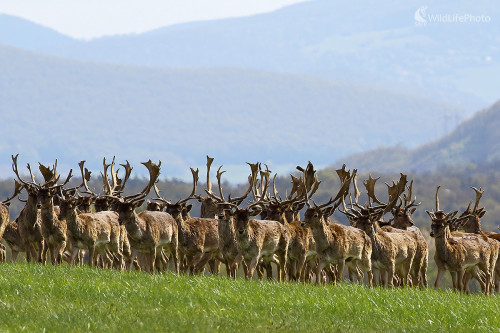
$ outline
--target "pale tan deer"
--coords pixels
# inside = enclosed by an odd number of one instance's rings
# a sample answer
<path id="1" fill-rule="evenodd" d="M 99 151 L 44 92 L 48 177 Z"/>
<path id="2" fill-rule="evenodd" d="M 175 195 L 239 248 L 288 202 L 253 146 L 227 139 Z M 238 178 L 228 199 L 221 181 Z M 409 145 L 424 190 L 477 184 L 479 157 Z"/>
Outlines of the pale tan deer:
<path id="1" fill-rule="evenodd" d="M 244 209 L 238 208 L 238 206 L 229 202 L 224 203 L 232 209 L 226 209 L 226 217 L 230 222 L 234 224 L 236 232 L 236 239 L 247 268 L 245 274 L 247 279 L 251 279 L 258 264 L 262 261 L 265 266 L 272 262 L 278 264 L 278 282 L 285 279 L 287 255 L 290 236 L 289 232 L 286 227 L 276 221 L 250 219 L 261 212 L 261 202 L 257 201 L 249 205 Z M 264 198 L 269 182 L 266 181 L 266 185 L 262 188 L 260 200 Z M 251 187 L 256 181 L 256 174 L 253 173 Z"/>
<path id="2" fill-rule="evenodd" d="M 431 235 L 435 240 L 436 251 L 434 259 L 438 268 L 438 272 L 435 283 L 435 288 L 438 288 L 440 280 L 447 269 L 452 277 L 454 290 L 469 292 L 468 285 L 470 276 L 474 276 L 480 282 L 483 293 L 488 294 L 491 280 L 490 267 L 491 249 L 488 243 L 482 236 L 469 235 L 462 237 L 452 237 L 449 226 L 457 221 L 453 219 L 458 212 L 445 213 L 439 209 L 439 205 L 438 192 L 440 187 L 438 186 L 436 190 L 436 212 L 426 211 L 432 220 L 431 229 Z M 479 274 L 479 270 L 485 274 L 484 284 L 482 278 Z M 464 281 L 464 275 L 467 270 L 470 274 L 466 275 Z"/>
<path id="3" fill-rule="evenodd" d="M 321 272 L 327 265 L 332 264 L 337 266 L 337 274 L 335 283 L 339 281 L 342 276 L 345 263 L 354 271 L 358 272 L 357 277 L 359 283 L 362 283 L 362 276 L 358 271 L 357 266 L 360 266 L 367 272 L 369 285 L 372 286 L 372 274 L 371 261 L 372 247 L 370 239 L 363 231 L 353 227 L 336 224 L 327 225 L 326 220 L 335 210 L 339 206 L 343 199 L 347 194 L 352 180 L 355 175 L 355 171 L 347 177 L 341 180 L 341 187 L 337 195 L 326 203 L 322 205 L 310 205 L 308 196 L 306 191 L 306 204 L 308 207 L 305 213 L 303 225 L 311 228 L 315 242 L 318 262 L 316 269 L 316 284 L 321 283 Z"/>
<path id="4" fill-rule="evenodd" d="M 288 250 L 288 276 L 290 281 L 305 280 L 305 274 L 304 269 L 307 261 L 314 269 L 317 265 L 316 260 L 317 255 L 315 242 L 311 228 L 302 226 L 301 219 L 295 220 L 297 211 L 301 207 L 305 205 L 304 199 L 304 188 L 301 181 L 292 176 L 292 182 L 293 186 L 286 200 L 282 201 L 277 192 L 275 184 L 276 176 L 273 179 L 273 195 L 270 201 L 266 202 L 266 219 L 278 221 L 283 224 L 289 231 L 291 237 Z M 311 193 L 307 194 L 309 198 L 315 193 L 318 188 L 320 183 L 311 162 L 310 161 L 304 172 L 309 178 L 314 179 L 314 182 L 306 182 L 309 187 L 305 189 Z M 294 179 L 299 180 L 298 184 Z"/>
<path id="5" fill-rule="evenodd" d="M 241 251 L 237 242 L 235 229 L 234 220 L 230 215 L 231 211 L 231 206 L 224 203 L 227 202 L 234 205 L 239 205 L 248 195 L 252 189 L 252 180 L 256 175 L 258 171 L 258 165 L 248 163 L 251 168 L 251 174 L 249 177 L 249 186 L 247 190 L 242 196 L 234 198 L 229 197 L 226 202 L 222 189 L 221 182 L 221 176 L 226 171 L 221 171 L 222 165 L 217 171 L 217 178 L 218 182 L 219 196 L 215 195 L 212 191 L 212 185 L 209 176 L 209 169 L 212 159 L 207 156 L 207 187 L 206 192 L 209 197 L 203 198 L 196 196 L 198 200 L 202 200 L 202 213 L 205 215 L 216 213 L 216 218 L 218 218 L 219 248 L 222 261 L 226 267 L 226 273 L 228 277 L 235 278 L 237 273 L 239 264 L 242 262 L 243 258 Z M 246 265 L 244 269 L 246 272 Z"/>
<path id="6" fill-rule="evenodd" d="M 412 278 L 412 285 L 415 286 L 419 285 L 422 289 L 428 286 L 427 278 L 428 256 L 428 245 L 422 233 L 418 227 L 414 226 L 414 223 L 411 217 L 416 210 L 415 206 L 421 205 L 420 203 L 416 204 L 416 198 L 412 200 L 412 191 L 413 179 L 408 188 L 408 195 L 404 194 L 404 206 L 401 200 L 401 204 L 394 208 L 391 212 L 393 216 L 393 223 L 388 226 L 382 227 L 383 230 L 389 232 L 396 232 L 409 233 L 414 239 L 417 245 L 416 252 L 412 265 L 410 273 Z"/>
<path id="7" fill-rule="evenodd" d="M 383 203 L 376 198 L 374 191 L 375 183 L 377 179 L 372 179 L 371 176 L 364 183 L 368 193 L 369 201 L 365 207 L 355 204 L 347 211 L 340 211 L 347 215 L 350 219 L 354 220 L 357 227 L 366 232 L 372 243 L 372 267 L 378 269 L 379 273 L 379 284 L 393 286 L 396 279 L 396 272 L 401 276 L 402 282 L 405 285 L 412 281 L 409 274 L 416 251 L 417 247 L 416 241 L 411 235 L 400 233 L 385 232 L 380 227 L 378 223 L 380 218 L 394 207 L 400 195 L 404 192 L 406 183 L 406 176 L 403 174 L 397 184 L 389 185 L 389 198 L 387 203 Z M 377 206 L 372 205 L 377 202 Z"/>
<path id="8" fill-rule="evenodd" d="M 156 254 L 164 250 L 173 257 L 175 270 L 178 274 L 178 230 L 176 221 L 170 214 L 163 212 L 144 211 L 138 214 L 134 210 L 140 207 L 159 176 L 160 167 L 161 163 L 156 164 L 149 161 L 142 164 L 148 168 L 150 175 L 150 180 L 146 187 L 138 194 L 122 197 L 114 197 L 117 203 L 116 205 L 120 224 L 125 226 L 127 231 L 129 241 L 131 246 L 132 260 L 129 269 L 131 269 L 133 261 L 139 253 L 143 253 L 147 256 L 148 260 L 146 271 L 155 272 Z"/>
<path id="9" fill-rule="evenodd" d="M 2 240 L 8 245 L 11 251 L 11 261 L 16 261 L 17 257 L 20 252 L 25 252 L 25 248 L 24 243 L 19 232 L 17 221 L 13 221 L 8 223 L 5 229 Z"/>
<path id="10" fill-rule="evenodd" d="M 482 231 L 480 220 L 485 214 L 487 212 L 482 208 L 478 208 L 480 200 L 484 192 L 482 189 L 478 189 L 474 187 L 470 187 L 475 191 L 476 197 L 473 209 L 470 208 L 472 201 L 465 211 L 459 217 L 464 218 L 461 222 L 452 224 L 449 226 L 452 236 L 461 237 L 471 234 L 480 235 L 487 238 L 483 238 L 490 244 L 491 250 L 490 269 L 492 278 L 491 285 L 492 291 L 494 287 L 498 293 L 500 290 L 500 258 L 499 254 L 500 246 L 500 242 L 493 237 L 490 237 L 491 233 L 486 233 Z M 464 233 L 460 233 L 456 231 L 458 229 L 463 229 Z"/>
<path id="11" fill-rule="evenodd" d="M 178 228 L 179 250 L 180 255 L 185 261 L 182 270 L 184 274 L 189 267 L 191 274 L 197 274 L 203 271 L 205 264 L 210 260 L 223 260 L 219 248 L 219 220 L 215 218 L 191 218 L 188 214 L 193 205 L 186 205 L 187 201 L 195 197 L 198 180 L 198 170 L 191 169 L 193 180 L 193 188 L 191 193 L 188 197 L 173 204 L 169 202 L 161 197 L 155 184 L 155 189 L 157 196 L 156 200 L 162 201 L 167 206 L 166 211 L 172 215 L 177 222 Z"/>

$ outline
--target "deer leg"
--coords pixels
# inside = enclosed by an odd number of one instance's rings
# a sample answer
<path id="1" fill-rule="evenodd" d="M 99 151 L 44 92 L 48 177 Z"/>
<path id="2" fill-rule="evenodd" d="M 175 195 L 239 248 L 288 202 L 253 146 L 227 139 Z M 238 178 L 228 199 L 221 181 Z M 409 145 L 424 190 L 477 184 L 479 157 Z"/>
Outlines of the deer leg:
<path id="1" fill-rule="evenodd" d="M 316 268 L 316 273 L 315 271 L 316 277 L 316 283 L 318 286 L 321 282 L 322 271 L 325 265 L 325 263 L 324 262 L 320 260 L 317 265 Z"/>
<path id="2" fill-rule="evenodd" d="M 251 260 L 249 261 L 245 259 L 245 262 L 247 262 L 247 271 L 246 278 L 248 279 L 252 279 L 254 272 L 257 266 L 257 264 L 259 260 L 259 256 L 254 256 L 256 257 L 251 258 Z"/>
<path id="3" fill-rule="evenodd" d="M 191 270 L 191 275 L 194 275 L 196 272 L 197 274 L 196 269 L 199 262 L 200 262 L 204 255 L 204 253 L 202 250 L 198 249 L 196 253 L 193 257 L 191 261 L 189 261 L 189 265 Z"/>
<path id="4" fill-rule="evenodd" d="M 391 261 L 390 265 L 389 263 L 388 278 L 388 285 L 391 289 L 394 285 L 395 273 L 395 262 L 393 261 Z"/>
<path id="5" fill-rule="evenodd" d="M 461 284 L 459 289 L 459 287 L 457 279 L 457 273 L 455 272 L 450 271 L 451 279 L 452 277 L 452 282 L 454 290 L 455 291 L 461 291 Z"/>
<path id="6" fill-rule="evenodd" d="M 47 260 L 47 253 L 49 250 L 50 245 L 48 244 L 47 244 L 43 247 L 41 256 L 42 264 L 45 265 Z"/>
<path id="7" fill-rule="evenodd" d="M 424 258 L 422 265 L 420 268 L 420 284 L 421 288 L 427 288 L 428 286 L 427 276 L 428 258 Z"/>
<path id="8" fill-rule="evenodd" d="M 210 253 L 204 253 L 199 262 L 196 266 L 195 269 L 196 274 L 199 274 L 203 272 L 205 266 L 212 256 Z"/>
<path id="9" fill-rule="evenodd" d="M 12 250 L 11 253 L 11 262 L 15 262 L 17 258 L 19 252 L 18 252 L 14 250 Z"/>
<path id="10" fill-rule="evenodd" d="M 439 285 L 439 283 L 442 277 L 445 272 L 445 270 L 439 267 L 438 266 L 438 271 L 434 285 L 434 288 L 437 289 L 438 289 Z"/>
<path id="11" fill-rule="evenodd" d="M 32 258 L 32 253 L 31 246 L 29 242 L 25 242 L 24 245 L 25 250 L 26 254 L 26 260 L 29 264 L 31 262 Z"/>

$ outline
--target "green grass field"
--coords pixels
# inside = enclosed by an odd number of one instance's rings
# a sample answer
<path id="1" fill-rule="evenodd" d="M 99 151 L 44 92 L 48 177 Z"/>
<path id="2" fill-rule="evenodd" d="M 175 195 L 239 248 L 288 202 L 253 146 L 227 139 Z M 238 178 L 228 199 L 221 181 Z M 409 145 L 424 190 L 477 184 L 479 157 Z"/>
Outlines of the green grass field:
<path id="1" fill-rule="evenodd" d="M 153 276 L 140 272 L 125 273 L 84 267 L 50 266 L 43 267 L 37 264 L 15 263 L 0 265 L 0 331 L 139 331 L 238 331 L 242 332 L 259 331 L 327 331 L 341 332 L 350 331 L 373 332 L 424 331 L 429 332 L 444 331 L 465 332 L 478 331 L 491 332 L 500 331 L 500 296 L 466 295 L 445 291 L 402 289 L 386 290 L 343 283 L 337 286 L 320 286 L 239 279 L 235 281 L 219 276 L 176 276 L 171 273 Z"/>

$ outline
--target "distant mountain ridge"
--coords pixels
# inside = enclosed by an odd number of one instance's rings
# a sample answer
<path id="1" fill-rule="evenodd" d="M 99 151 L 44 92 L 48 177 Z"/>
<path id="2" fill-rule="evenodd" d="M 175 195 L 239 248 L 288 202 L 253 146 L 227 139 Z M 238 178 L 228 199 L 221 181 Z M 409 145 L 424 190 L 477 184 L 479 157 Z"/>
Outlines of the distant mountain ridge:
<path id="1" fill-rule="evenodd" d="M 348 2 L 337 0 L 315 0 L 289 6 L 273 12 L 246 17 L 180 24 L 136 35 L 110 36 L 88 41 L 76 41 L 70 44 L 62 40 L 60 44 L 34 45 L 27 43 L 21 47 L 34 51 L 70 58 L 117 64 L 159 67 L 234 67 L 286 73 L 302 73 L 355 84 L 365 83 L 386 89 L 433 99 L 474 110 L 499 97 L 494 87 L 496 78 L 500 75 L 500 51 L 496 35 L 492 31 L 500 31 L 500 9 L 493 0 L 475 2 L 447 0 L 427 6 L 426 14 L 457 14 L 487 15 L 492 19 L 486 23 L 441 23 L 428 21 L 425 26 L 416 26 L 414 14 L 423 5 L 420 0 L 399 1 L 393 0 L 383 2 L 358 0 Z"/>
<path id="2" fill-rule="evenodd" d="M 488 163 L 500 161 L 500 108 L 500 100 L 490 107 L 477 113 L 470 119 L 465 121 L 450 133 L 439 139 L 421 146 L 414 149 L 408 149 L 401 146 L 380 148 L 366 152 L 348 156 L 337 161 L 336 165 L 347 163 L 355 166 L 364 172 L 370 171 L 385 172 L 402 172 L 406 171 L 417 172 L 425 172 L 448 166 L 464 166 Z"/>
<path id="3" fill-rule="evenodd" d="M 22 159 L 33 162 L 52 163 L 58 157 L 60 164 L 73 167 L 84 158 L 90 168 L 101 169 L 102 156 L 115 156 L 137 163 L 150 158 L 165 161 L 165 175 L 174 176 L 189 175 L 189 166 L 198 165 L 203 166 L 205 155 L 210 154 L 226 166 L 241 165 L 246 176 L 245 162 L 258 160 L 276 166 L 297 165 L 311 159 L 317 165 L 327 165 L 341 157 L 385 144 L 403 143 L 411 147 L 439 137 L 442 133 L 444 115 L 456 113 L 463 117 L 465 111 L 445 104 L 377 89 L 335 82 L 302 75 L 281 74 L 239 69 L 165 69 L 96 64 L 39 55 L 0 45 L 0 63 L 4 65 L 0 79 L 0 105 L 2 141 L 0 145 L 0 170 L 10 174 L 10 155 L 19 152 Z"/>

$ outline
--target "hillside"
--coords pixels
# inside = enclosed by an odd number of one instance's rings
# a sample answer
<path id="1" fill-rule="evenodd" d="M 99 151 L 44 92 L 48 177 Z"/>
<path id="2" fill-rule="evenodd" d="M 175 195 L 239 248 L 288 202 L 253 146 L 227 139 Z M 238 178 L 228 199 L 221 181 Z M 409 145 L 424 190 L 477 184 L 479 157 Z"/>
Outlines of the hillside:
<path id="1" fill-rule="evenodd" d="M 88 41 L 52 43 L 43 44 L 25 42 L 23 48 L 64 57 L 110 63 L 162 67 L 235 67 L 270 71 L 303 73 L 346 82 L 364 83 L 413 95 L 425 96 L 474 109 L 496 100 L 495 80 L 500 73 L 498 39 L 492 31 L 500 30 L 500 21 L 493 18 L 500 16 L 500 9 L 493 0 L 475 2 L 448 0 L 433 4 L 426 9 L 426 15 L 487 15 L 491 21 L 481 23 L 433 22 L 428 17 L 426 26 L 415 26 L 415 13 L 423 4 L 420 0 L 403 1 L 392 0 L 384 2 L 364 1 L 315 0 L 297 4 L 269 13 L 239 18 L 181 24 L 135 35 L 111 36 Z"/>
<path id="2" fill-rule="evenodd" d="M 436 169 L 445 166 L 461 166 L 481 164 L 500 160 L 500 133 L 497 129 L 500 125 L 500 101 L 490 107 L 475 114 L 475 116 L 461 124 L 449 134 L 437 140 L 413 149 L 407 149 L 400 146 L 381 148 L 340 159 L 336 164 L 346 163 L 354 165 L 363 170 L 368 171 L 375 170 L 379 172 L 396 172 L 401 171 L 422 172 Z"/>
<path id="3" fill-rule="evenodd" d="M 335 82 L 306 76 L 235 69 L 159 69 L 93 64 L 38 55 L 0 45 L 0 62 L 3 66 L 0 78 L 0 104 L 2 143 L 0 147 L 0 172 L 10 176 L 10 155 L 19 152 L 23 161 L 51 163 L 58 157 L 61 167 L 74 167 L 84 158 L 91 169 L 101 169 L 102 157 L 116 155 L 120 160 L 129 159 L 133 164 L 146 159 L 161 160 L 165 163 L 164 174 L 172 177 L 189 176 L 189 165 L 203 165 L 207 153 L 224 162 L 225 166 L 238 165 L 244 169 L 234 181 L 244 181 L 247 173 L 244 162 L 257 160 L 270 163 L 272 167 L 294 166 L 310 159 L 318 165 L 326 165 L 347 154 L 367 150 L 385 144 L 400 143 L 412 147 L 443 134 L 443 117 L 448 114 L 464 115 L 463 110 L 427 100 L 366 87 Z"/>

